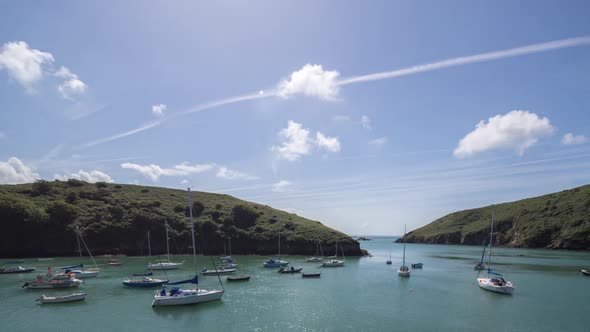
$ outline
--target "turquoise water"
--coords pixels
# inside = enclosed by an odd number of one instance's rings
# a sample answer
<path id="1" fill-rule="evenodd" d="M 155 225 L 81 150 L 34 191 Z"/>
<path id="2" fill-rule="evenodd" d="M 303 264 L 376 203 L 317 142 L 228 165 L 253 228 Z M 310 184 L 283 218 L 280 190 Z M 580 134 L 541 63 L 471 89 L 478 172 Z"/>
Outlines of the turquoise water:
<path id="1" fill-rule="evenodd" d="M 103 269 L 99 277 L 86 280 L 82 287 L 68 290 L 27 290 L 20 287 L 24 281 L 34 278 L 36 274 L 0 275 L 0 330 L 61 331 L 71 329 L 90 331 L 118 330 L 139 331 L 171 330 L 230 331 L 382 331 L 401 330 L 428 331 L 590 331 L 590 277 L 584 277 L 577 271 L 582 267 L 590 267 L 590 253 L 515 249 L 494 249 L 496 268 L 515 284 L 516 290 L 512 297 L 483 291 L 477 286 L 473 266 L 481 254 L 481 248 L 471 247 L 407 244 L 407 262 L 424 262 L 424 270 L 413 270 L 410 279 L 398 278 L 396 271 L 401 263 L 402 245 L 392 243 L 392 238 L 377 238 L 360 244 L 374 256 L 363 258 L 346 258 L 345 268 L 320 268 L 317 264 L 305 263 L 302 256 L 286 256 L 295 266 L 302 266 L 306 272 L 322 271 L 321 279 L 303 279 L 299 274 L 283 275 L 262 267 L 265 256 L 236 256 L 239 264 L 238 274 L 252 274 L 250 282 L 228 283 L 222 278 L 226 292 L 222 301 L 181 307 L 152 308 L 151 303 L 155 289 L 135 289 L 124 287 L 120 282 L 132 273 L 144 271 L 146 261 L 142 258 L 123 257 L 124 266 L 114 267 L 106 265 L 107 258 L 100 257 L 96 260 Z M 85 302 L 49 305 L 41 305 L 34 300 L 42 294 L 53 295 L 70 293 L 76 291 L 87 292 L 88 296 Z M 49 263 L 27 259 L 23 266 L 35 266 L 43 272 L 49 264 L 54 267 L 79 263 L 81 258 L 57 258 Z M 169 273 L 171 280 L 191 277 L 192 257 L 177 257 L 173 260 L 186 259 L 185 268 Z M 220 286 L 216 276 L 200 277 L 202 288 L 215 288 Z M 198 256 L 198 269 L 211 266 L 210 259 Z M 392 251 L 393 266 L 384 264 Z M 84 256 L 83 263 L 91 263 Z"/>

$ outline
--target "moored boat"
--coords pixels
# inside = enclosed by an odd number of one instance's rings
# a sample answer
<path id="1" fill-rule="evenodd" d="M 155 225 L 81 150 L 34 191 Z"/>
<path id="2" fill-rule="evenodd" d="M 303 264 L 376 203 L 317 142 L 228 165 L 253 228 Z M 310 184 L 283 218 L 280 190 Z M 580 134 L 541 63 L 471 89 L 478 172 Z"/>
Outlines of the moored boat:
<path id="1" fill-rule="evenodd" d="M 494 214 L 492 213 L 491 227 L 490 230 L 489 255 L 488 259 L 487 278 L 480 277 L 478 272 L 477 282 L 480 288 L 490 291 L 503 294 L 512 294 L 514 290 L 514 287 L 512 282 L 504 280 L 501 274 L 492 270 L 491 269 L 491 263 L 492 249 L 494 230 Z"/>
<path id="2" fill-rule="evenodd" d="M 80 301 L 85 300 L 85 299 L 87 295 L 86 293 L 75 293 L 71 294 L 62 296 L 52 296 L 54 297 L 43 295 L 38 299 L 35 301 L 39 301 L 44 304 L 51 303 L 62 303 Z"/>
<path id="3" fill-rule="evenodd" d="M 7 268 L 0 268 L 0 274 L 9 274 L 24 273 L 28 273 L 36 270 L 37 269 L 33 267 L 31 268 L 27 268 L 19 266 L 15 267 Z"/>
<path id="4" fill-rule="evenodd" d="M 264 263 L 264 267 L 269 268 L 274 268 L 287 266 L 289 263 L 288 261 L 284 261 L 279 259 L 280 258 L 271 258 Z"/>
<path id="5" fill-rule="evenodd" d="M 203 269 L 201 272 L 202 275 L 220 275 L 233 273 L 237 270 L 236 269 L 228 268 L 228 269 L 221 267 L 220 267 L 216 269 Z"/>
<path id="6" fill-rule="evenodd" d="M 130 287 L 143 288 L 157 287 L 161 286 L 169 281 L 169 280 L 162 279 L 158 279 L 147 277 L 145 277 L 141 279 L 128 279 L 123 281 L 123 285 Z"/>
<path id="7" fill-rule="evenodd" d="M 340 267 L 344 266 L 344 260 L 338 260 L 337 257 L 337 251 L 338 245 L 336 242 L 335 251 L 335 255 L 329 258 L 332 258 L 324 262 L 321 266 L 324 267 Z M 342 256 L 344 257 L 344 253 L 342 248 L 341 247 L 342 252 Z"/>
<path id="8" fill-rule="evenodd" d="M 113 260 L 109 260 L 108 259 L 107 264 L 113 266 L 118 266 L 122 265 L 122 262 L 118 260 L 114 260 L 113 258 Z"/>
<path id="9" fill-rule="evenodd" d="M 303 273 L 302 276 L 302 278 L 319 278 L 321 275 L 321 273 Z"/>
<path id="10" fill-rule="evenodd" d="M 282 267 L 277 271 L 280 273 L 286 274 L 291 273 L 298 273 L 302 271 L 302 268 L 294 268 L 292 265 L 290 268 L 286 268 Z"/>
<path id="11" fill-rule="evenodd" d="M 405 261 L 405 251 L 406 247 L 405 242 L 404 240 L 403 253 L 403 260 L 402 265 L 398 270 L 398 275 L 402 277 L 410 277 L 410 270 L 408 266 L 406 266 Z M 404 238 L 406 234 L 406 230 L 404 225 Z"/>
<path id="12" fill-rule="evenodd" d="M 414 269 L 419 269 L 423 268 L 423 263 L 413 263 L 415 264 L 411 264 L 411 267 Z"/>
<path id="13" fill-rule="evenodd" d="M 585 275 L 588 276 L 590 276 L 590 270 L 581 269 L 580 272 Z"/>
<path id="14" fill-rule="evenodd" d="M 226 280 L 231 282 L 238 281 L 246 281 L 250 280 L 251 276 L 245 275 L 247 276 L 228 276 L 226 279 Z"/>

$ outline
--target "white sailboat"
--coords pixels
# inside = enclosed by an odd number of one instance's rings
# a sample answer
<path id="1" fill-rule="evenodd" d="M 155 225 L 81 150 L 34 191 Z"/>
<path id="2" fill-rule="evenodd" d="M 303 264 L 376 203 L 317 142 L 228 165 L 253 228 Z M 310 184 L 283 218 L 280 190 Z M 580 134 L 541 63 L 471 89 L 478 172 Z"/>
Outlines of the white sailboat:
<path id="1" fill-rule="evenodd" d="M 221 263 L 222 268 L 227 269 L 235 269 L 238 265 L 231 255 L 231 236 L 228 240 L 229 248 L 229 255 L 225 255 L 225 241 L 224 244 L 224 256 L 220 257 L 222 264 Z"/>
<path id="2" fill-rule="evenodd" d="M 169 244 L 168 225 L 166 220 L 165 222 L 166 239 L 167 253 L 167 260 L 159 260 L 153 263 L 149 263 L 147 268 L 151 270 L 168 270 L 177 269 L 181 267 L 184 263 L 184 261 L 182 262 L 170 262 Z M 190 207 L 189 209 L 192 215 L 192 210 Z"/>
<path id="3" fill-rule="evenodd" d="M 398 275 L 404 277 L 410 277 L 410 270 L 408 266 L 406 266 L 405 257 L 405 251 L 406 247 L 405 242 L 404 240 L 403 253 L 403 261 L 402 265 L 398 270 Z M 404 225 L 404 238 L 406 234 L 406 229 Z"/>
<path id="4" fill-rule="evenodd" d="M 280 259 L 280 251 L 281 247 L 280 242 L 280 237 L 281 233 L 279 230 L 278 237 L 278 257 L 276 258 L 272 258 L 266 261 L 263 265 L 267 268 L 274 268 L 287 266 L 289 263 L 288 261 L 284 261 Z"/>
<path id="5" fill-rule="evenodd" d="M 317 240 L 316 249 L 316 255 L 312 257 L 307 258 L 306 261 L 309 262 L 320 262 L 322 261 L 324 257 L 322 247 L 321 249 L 321 244 L 319 239 Z M 320 255 L 321 252 L 321 257 Z"/>
<path id="6" fill-rule="evenodd" d="M 169 281 L 168 279 L 150 278 L 154 274 L 151 272 L 147 273 L 136 273 L 132 276 L 141 276 L 144 278 L 138 279 L 134 279 L 132 278 L 123 280 L 123 285 L 130 287 L 142 288 L 157 287 L 161 286 Z M 150 232 L 149 229 L 147 233 L 148 251 L 149 256 L 151 259 L 151 247 Z"/>
<path id="7" fill-rule="evenodd" d="M 59 280 L 66 280 L 74 277 L 79 279 L 95 277 L 97 276 L 101 270 L 98 266 L 82 236 L 80 231 L 77 226 L 75 232 L 76 233 L 78 245 L 78 250 L 81 257 L 82 253 L 80 245 L 80 241 L 84 246 L 93 262 L 95 267 L 86 269 L 84 268 L 84 264 L 62 267 L 65 272 L 57 274 L 52 279 Z"/>
<path id="8" fill-rule="evenodd" d="M 221 299 L 224 293 L 223 286 L 220 279 L 219 280 L 222 290 L 217 289 L 209 290 L 197 288 L 183 289 L 177 287 L 173 287 L 167 292 L 163 289 L 155 294 L 152 306 L 167 306 L 193 304 L 212 301 Z M 189 210 L 193 250 L 193 264 L 196 270 L 196 252 L 194 232 L 194 225 L 192 217 L 192 200 L 190 188 L 188 188 L 189 196 Z M 185 283 L 189 283 L 198 284 L 198 277 L 196 274 L 194 278 L 177 282 L 169 283 L 167 285 L 175 285 Z"/>
<path id="9" fill-rule="evenodd" d="M 487 277 L 485 278 L 478 276 L 477 281 L 480 288 L 490 291 L 505 294 L 513 294 L 514 288 L 512 282 L 505 280 L 500 273 L 491 270 L 491 263 L 492 249 L 494 229 L 494 214 L 492 214 L 490 237 L 488 262 L 487 271 Z"/>
<path id="10" fill-rule="evenodd" d="M 337 253 L 338 243 L 336 243 L 335 251 L 335 255 L 331 257 L 330 258 L 329 260 L 325 261 L 324 262 L 321 266 L 324 267 L 340 267 L 344 266 L 345 261 L 343 260 L 338 260 L 337 257 Z M 342 246 L 341 248 L 342 254 L 342 255 L 344 259 L 344 254 Z"/>

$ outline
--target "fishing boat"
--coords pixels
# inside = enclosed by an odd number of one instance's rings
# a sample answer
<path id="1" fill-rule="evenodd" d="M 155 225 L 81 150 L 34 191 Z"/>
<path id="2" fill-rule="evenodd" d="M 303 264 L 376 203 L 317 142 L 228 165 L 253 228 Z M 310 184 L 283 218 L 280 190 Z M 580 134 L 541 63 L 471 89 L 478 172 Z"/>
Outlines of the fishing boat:
<path id="1" fill-rule="evenodd" d="M 309 262 L 321 262 L 324 258 L 323 252 L 321 246 L 320 240 L 318 238 L 316 246 L 316 252 L 315 256 L 307 258 L 306 261 Z M 321 252 L 321 257 L 320 255 Z"/>
<path id="2" fill-rule="evenodd" d="M 265 268 L 274 268 L 287 266 L 289 263 L 288 261 L 284 261 L 280 259 L 281 254 L 280 253 L 281 248 L 280 241 L 280 237 L 281 233 L 279 230 L 278 237 L 278 257 L 276 258 L 272 258 L 268 260 L 263 264 Z"/>
<path id="3" fill-rule="evenodd" d="M 221 266 L 219 268 L 215 269 L 203 269 L 201 272 L 202 275 L 217 275 L 230 274 L 235 272 L 236 270 L 237 269 L 227 268 L 227 269 Z"/>
<path id="4" fill-rule="evenodd" d="M 398 270 L 398 275 L 402 277 L 410 277 L 410 270 L 408 266 L 406 266 L 405 257 L 405 251 L 406 247 L 405 242 L 404 240 L 403 253 L 403 258 L 402 265 Z M 406 235 L 406 229 L 404 225 L 404 238 Z"/>
<path id="5" fill-rule="evenodd" d="M 198 288 L 198 276 L 195 274 L 194 278 L 166 284 L 171 285 L 175 285 L 191 283 L 197 285 L 197 288 L 186 289 L 182 289 L 178 287 L 173 287 L 167 292 L 165 288 L 155 294 L 152 306 L 168 306 L 194 304 L 218 300 L 221 300 L 224 293 L 223 285 L 218 275 L 219 282 L 222 289 L 207 290 Z M 191 228 L 193 255 L 193 265 L 196 269 L 196 251 L 194 231 L 194 226 L 192 212 L 192 198 L 190 188 L 188 189 L 189 197 L 189 212 Z"/>
<path id="6" fill-rule="evenodd" d="M 511 281 L 506 281 L 501 274 L 491 269 L 491 263 L 492 249 L 494 230 L 494 215 L 492 212 L 492 216 L 490 232 L 489 253 L 488 260 L 487 277 L 481 277 L 480 278 L 478 274 L 477 282 L 480 288 L 490 291 L 503 294 L 512 294 L 514 290 L 514 287 Z"/>
<path id="7" fill-rule="evenodd" d="M 323 262 L 322 267 L 340 267 L 344 266 L 344 260 L 338 260 L 337 257 L 338 257 L 337 254 L 338 243 L 336 243 L 335 250 L 335 255 L 330 257 L 330 259 L 326 261 Z M 341 246 L 342 255 L 344 258 L 344 254 L 343 249 Z"/>
<path id="8" fill-rule="evenodd" d="M 169 281 L 170 280 L 164 279 L 159 279 L 147 277 L 144 277 L 140 279 L 131 279 L 125 280 L 123 281 L 123 285 L 130 287 L 144 288 L 157 287 L 161 286 Z"/>
<path id="9" fill-rule="evenodd" d="M 319 278 L 321 275 L 321 273 L 302 273 L 302 278 Z"/>
<path id="10" fill-rule="evenodd" d="M 230 282 L 241 281 L 246 281 L 250 280 L 251 276 L 247 276 L 248 275 L 244 276 L 229 276 L 225 279 Z"/>
<path id="11" fill-rule="evenodd" d="M 413 263 L 415 264 L 411 264 L 411 267 L 414 269 L 419 269 L 423 268 L 423 263 Z"/>
<path id="12" fill-rule="evenodd" d="M 16 266 L 18 267 L 2 268 L 0 268 L 0 274 L 9 274 L 24 273 L 28 273 L 36 270 L 36 268 L 32 267 L 33 268 L 28 268 L 20 266 Z"/>
<path id="13" fill-rule="evenodd" d="M 68 288 L 77 287 L 82 284 L 82 280 L 72 277 L 69 279 L 61 280 L 53 278 L 51 270 L 51 267 L 49 267 L 45 275 L 39 274 L 35 280 L 27 282 L 21 288 L 34 289 L 47 289 L 64 288 Z"/>
<path id="14" fill-rule="evenodd" d="M 171 262 L 170 259 L 169 245 L 168 226 L 167 221 L 165 221 L 166 246 L 167 248 L 167 260 L 159 260 L 153 263 L 149 263 L 147 268 L 150 270 L 168 270 L 177 269 L 181 267 L 184 263 L 184 261 L 180 262 Z M 191 210 L 193 209 L 188 209 Z"/>
<path id="15" fill-rule="evenodd" d="M 283 274 L 296 273 L 300 273 L 302 270 L 302 268 L 294 268 L 292 265 L 290 268 L 286 268 L 282 267 L 278 270 L 278 272 Z"/>
<path id="16" fill-rule="evenodd" d="M 112 259 L 107 261 L 107 264 L 111 266 L 118 266 L 122 265 L 122 262 L 118 260 Z"/>
<path id="17" fill-rule="evenodd" d="M 38 299 L 35 301 L 39 301 L 44 304 L 53 303 L 62 303 L 80 301 L 85 300 L 85 299 L 87 295 L 86 293 L 75 293 L 71 294 L 62 296 L 52 296 L 54 297 L 43 295 Z"/>
<path id="18" fill-rule="evenodd" d="M 590 276 L 590 270 L 581 269 L 580 272 L 585 275 L 588 276 Z"/>
<path id="19" fill-rule="evenodd" d="M 484 245 L 480 261 L 474 266 L 474 270 L 485 270 L 486 268 L 484 261 L 484 259 L 486 251 L 487 243 L 484 243 Z"/>

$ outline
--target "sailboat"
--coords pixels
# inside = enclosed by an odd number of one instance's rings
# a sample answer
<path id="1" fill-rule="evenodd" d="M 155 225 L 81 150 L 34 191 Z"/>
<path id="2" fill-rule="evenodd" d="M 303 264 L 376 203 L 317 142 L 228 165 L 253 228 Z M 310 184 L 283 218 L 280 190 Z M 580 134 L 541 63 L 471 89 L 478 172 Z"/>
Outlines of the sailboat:
<path id="1" fill-rule="evenodd" d="M 386 262 L 387 265 L 391 265 L 392 263 L 391 256 L 391 252 L 390 250 L 389 257 L 389 258 Z"/>
<path id="2" fill-rule="evenodd" d="M 59 280 L 66 280 L 71 278 L 72 276 L 79 279 L 86 278 L 96 277 L 101 270 L 98 266 L 82 236 L 80 231 L 77 226 L 75 231 L 78 243 L 78 250 L 81 256 L 81 252 L 80 241 L 81 241 L 88 253 L 95 267 L 94 268 L 84 269 L 84 264 L 74 265 L 62 267 L 61 269 L 66 271 L 62 273 L 56 274 L 52 279 Z"/>
<path id="3" fill-rule="evenodd" d="M 278 236 L 278 257 L 276 258 L 272 258 L 268 260 L 264 263 L 264 267 L 269 268 L 274 268 L 287 266 L 289 263 L 288 261 L 284 261 L 280 259 L 280 248 L 281 250 L 280 241 L 280 235 L 281 233 L 279 231 Z"/>
<path id="4" fill-rule="evenodd" d="M 331 257 L 332 258 L 324 262 L 321 266 L 324 267 L 339 267 L 344 266 L 344 260 L 338 260 L 337 257 L 337 253 L 338 243 L 336 243 L 335 251 L 335 255 Z M 341 248 L 342 254 L 342 255 L 344 259 L 344 254 L 342 246 Z"/>
<path id="5" fill-rule="evenodd" d="M 148 269 L 153 270 L 168 270 L 177 269 L 183 265 L 184 261 L 179 263 L 177 262 L 170 262 L 169 242 L 168 227 L 167 220 L 165 220 L 165 224 L 167 253 L 167 260 L 159 260 L 154 263 L 149 263 L 148 265 Z M 191 215 L 192 213 L 192 209 L 188 209 L 191 210 Z"/>
<path id="6" fill-rule="evenodd" d="M 405 251 L 406 247 L 405 242 L 404 240 L 403 253 L 403 260 L 402 265 L 398 270 L 398 275 L 404 277 L 410 277 L 410 270 L 408 266 L 406 266 L 405 257 Z M 404 238 L 406 234 L 406 228 L 404 225 Z"/>
<path id="7" fill-rule="evenodd" d="M 484 261 L 485 253 L 487 245 L 488 244 L 484 243 L 483 249 L 481 257 L 480 262 L 478 263 L 474 266 L 474 270 L 485 270 L 486 268 Z"/>
<path id="8" fill-rule="evenodd" d="M 123 280 L 122 284 L 129 287 L 142 288 L 158 287 L 168 282 L 170 280 L 166 279 L 152 278 L 150 277 L 154 274 L 151 272 L 147 273 L 134 273 L 133 276 L 144 276 L 140 279 L 127 279 Z M 149 229 L 147 233 L 148 245 L 148 253 L 151 258 L 151 248 L 150 233 Z"/>
<path id="9" fill-rule="evenodd" d="M 490 234 L 489 252 L 487 272 L 487 277 L 485 278 L 478 276 L 477 280 L 479 287 L 486 290 L 504 294 L 513 294 L 514 288 L 512 282 L 504 280 L 501 274 L 492 270 L 491 269 L 491 260 L 493 239 L 494 229 L 494 214 L 492 213 L 491 229 Z"/>
<path id="10" fill-rule="evenodd" d="M 237 264 L 231 255 L 231 236 L 228 240 L 229 248 L 229 255 L 225 255 L 225 241 L 224 244 L 224 256 L 220 257 L 222 264 L 221 263 L 222 268 L 227 269 L 235 269 L 237 266 Z"/>
<path id="11" fill-rule="evenodd" d="M 34 289 L 45 289 L 68 288 L 77 287 L 83 283 L 83 280 L 77 279 L 73 276 L 67 279 L 62 280 L 54 278 L 51 272 L 51 267 L 49 267 L 45 275 L 39 274 L 36 279 L 25 283 L 21 288 Z"/>
<path id="12" fill-rule="evenodd" d="M 218 275 L 218 277 L 222 290 L 215 289 L 211 290 L 201 289 L 197 287 L 192 289 L 182 289 L 178 287 L 173 287 L 167 292 L 163 289 L 155 294 L 152 306 L 165 306 L 180 305 L 193 304 L 217 300 L 221 300 L 224 293 L 223 285 Z M 188 188 L 189 198 L 189 212 L 191 227 L 193 254 L 193 265 L 196 270 L 196 250 L 194 232 L 194 226 L 192 212 L 192 198 L 190 188 Z M 198 285 L 198 276 L 195 274 L 194 278 L 171 283 L 167 283 L 167 285 L 176 285 L 190 283 Z"/>
<path id="13" fill-rule="evenodd" d="M 316 255 L 312 257 L 307 258 L 306 261 L 309 262 L 321 262 L 323 259 L 323 252 L 321 246 L 320 240 L 318 238 L 316 246 Z M 321 256 L 318 255 L 321 253 Z"/>

